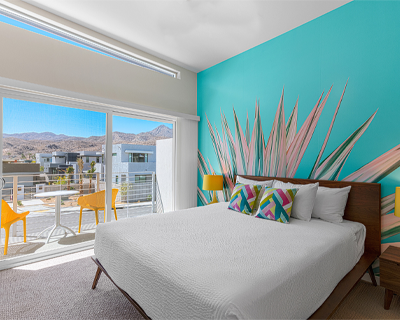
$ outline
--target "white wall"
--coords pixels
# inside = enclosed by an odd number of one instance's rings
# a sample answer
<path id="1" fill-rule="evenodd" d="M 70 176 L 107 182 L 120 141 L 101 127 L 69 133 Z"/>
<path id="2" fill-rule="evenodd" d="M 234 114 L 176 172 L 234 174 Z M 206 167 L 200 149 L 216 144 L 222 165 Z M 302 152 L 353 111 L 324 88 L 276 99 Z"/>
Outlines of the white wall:
<path id="1" fill-rule="evenodd" d="M 1 45 L 0 56 L 0 77 L 12 79 L 56 88 L 116 100 L 180 112 L 193 115 L 197 114 L 196 90 L 197 82 L 197 74 L 155 57 L 120 42 L 107 37 L 40 9 L 18 0 L 11 0 L 10 3 L 14 4 L 57 22 L 144 57 L 163 64 L 181 72 L 181 79 L 177 79 L 121 61 L 53 39 L 0 22 L 0 41 Z"/>
<path id="2" fill-rule="evenodd" d="M 177 122 L 176 143 L 176 156 L 177 160 L 176 167 L 175 208 L 177 210 L 184 209 L 197 206 L 197 161 L 198 139 L 198 122 L 196 121 L 179 118 Z"/>
<path id="3" fill-rule="evenodd" d="M 77 93 L 107 99 L 125 102 L 193 115 L 197 115 L 197 74 L 83 27 L 74 23 L 18 0 L 7 1 L 94 37 L 177 70 L 181 72 L 181 79 L 176 79 L 87 50 L 0 22 L 0 78 L 4 78 Z M 175 209 L 180 209 L 196 206 L 197 170 L 197 146 L 198 142 L 197 121 L 178 118 L 177 122 L 176 167 Z"/>
<path id="4" fill-rule="evenodd" d="M 173 210 L 173 190 L 172 186 L 173 178 L 173 139 L 164 139 L 162 140 L 157 140 L 156 142 L 157 156 L 158 154 L 156 165 L 156 177 L 163 204 L 164 212 L 168 212 Z"/>

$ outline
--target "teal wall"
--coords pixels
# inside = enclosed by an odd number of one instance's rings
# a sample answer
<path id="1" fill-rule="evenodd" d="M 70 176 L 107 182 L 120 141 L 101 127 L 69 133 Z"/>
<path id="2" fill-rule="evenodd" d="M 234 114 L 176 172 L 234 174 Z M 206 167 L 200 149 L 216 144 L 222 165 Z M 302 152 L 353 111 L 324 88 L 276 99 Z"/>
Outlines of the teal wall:
<path id="1" fill-rule="evenodd" d="M 284 101 L 286 122 L 299 96 L 298 130 L 304 122 L 323 91 L 327 92 L 332 84 L 333 88 L 313 137 L 295 176 L 297 178 L 307 178 L 325 138 L 337 104 L 347 80 L 348 86 L 324 155 L 323 160 L 379 108 L 377 114 L 369 127 L 354 147 L 341 173 L 339 180 L 345 177 L 389 150 L 400 144 L 400 1 L 353 1 L 297 28 L 210 68 L 198 74 L 198 114 L 201 119 L 199 125 L 199 150 L 219 174 L 219 168 L 208 129 L 205 114 L 221 134 L 221 119 L 220 112 L 224 112 L 233 133 L 234 127 L 232 107 L 234 107 L 244 131 L 246 124 L 246 116 L 248 111 L 251 132 L 254 119 L 255 102 L 259 101 L 264 136 L 268 139 L 283 87 L 285 92 Z M 382 239 L 383 249 L 390 243 L 400 246 L 400 220 L 393 219 L 393 214 L 387 214 L 382 219 L 383 232 L 386 225 L 393 223 L 389 232 L 393 235 Z M 396 186 L 400 186 L 400 169 L 397 169 L 380 181 L 382 185 L 382 197 L 393 194 Z M 199 188 L 202 181 L 199 174 Z"/>
<path id="2" fill-rule="evenodd" d="M 378 113 L 365 133 L 356 144 L 345 165 L 339 179 L 343 178 L 400 143 L 400 2 L 372 1 L 355 1 L 343 6 L 284 34 L 199 73 L 198 78 L 198 114 L 201 119 L 199 125 L 199 149 L 206 159 L 208 158 L 215 170 L 219 171 L 206 120 L 205 114 L 221 133 L 221 122 L 220 111 L 225 113 L 230 126 L 234 130 L 232 106 L 237 113 L 244 131 L 246 115 L 248 111 L 251 130 L 256 100 L 260 102 L 262 123 L 264 135 L 268 137 L 283 88 L 285 92 L 285 116 L 286 122 L 299 96 L 298 130 L 308 115 L 323 91 L 327 92 L 332 84 L 332 91 L 311 142 L 296 173 L 296 178 L 307 178 L 323 142 L 339 99 L 347 80 L 348 86 L 327 147 L 323 159 L 329 154 L 378 109 Z M 394 193 L 394 187 L 400 185 L 400 170 L 398 169 L 380 181 L 382 185 L 382 196 Z M 198 183 L 201 189 L 201 178 Z"/>

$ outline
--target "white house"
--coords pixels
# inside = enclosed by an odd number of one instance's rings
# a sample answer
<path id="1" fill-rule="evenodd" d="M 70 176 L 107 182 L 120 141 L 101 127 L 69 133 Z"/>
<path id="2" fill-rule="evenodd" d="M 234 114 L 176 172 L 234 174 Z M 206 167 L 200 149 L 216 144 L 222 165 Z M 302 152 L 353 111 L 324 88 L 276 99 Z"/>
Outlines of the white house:
<path id="1" fill-rule="evenodd" d="M 39 163 L 41 167 L 42 165 L 44 168 L 45 164 L 46 163 L 51 163 L 52 161 L 52 154 L 50 153 L 35 153 L 36 163 Z"/>
<path id="2" fill-rule="evenodd" d="M 71 166 L 72 166 L 77 174 L 78 170 L 77 160 L 82 157 L 84 165 L 83 170 L 85 172 L 91 168 L 90 163 L 95 160 L 96 166 L 96 172 L 103 172 L 102 164 L 103 162 L 103 156 L 102 152 L 92 151 L 66 152 L 56 151 L 50 154 L 48 153 L 36 153 L 36 163 L 40 163 L 40 166 L 44 166 L 44 172 L 49 174 L 58 173 Z"/>
<path id="3" fill-rule="evenodd" d="M 96 163 L 96 172 L 100 172 L 97 168 L 99 168 L 102 166 L 103 162 L 103 154 L 102 152 L 94 151 L 79 151 L 79 156 L 78 154 L 77 158 L 82 158 L 83 160 L 84 168 L 83 166 L 83 171 L 88 171 L 91 167 L 90 165 L 93 160 Z"/>
<path id="4" fill-rule="evenodd" d="M 128 144 L 114 144 L 112 152 L 112 162 L 113 182 L 117 183 L 129 180 L 132 181 L 149 178 L 145 176 L 151 176 L 153 172 L 156 172 L 156 146 Z M 105 146 L 103 144 L 103 150 L 105 150 Z"/>

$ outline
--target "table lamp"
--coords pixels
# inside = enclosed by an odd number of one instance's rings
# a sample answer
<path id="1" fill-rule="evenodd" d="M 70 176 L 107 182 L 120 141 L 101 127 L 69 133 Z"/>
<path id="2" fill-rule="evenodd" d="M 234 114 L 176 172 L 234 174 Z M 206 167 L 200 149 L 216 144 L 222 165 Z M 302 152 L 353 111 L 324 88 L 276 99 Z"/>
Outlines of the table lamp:
<path id="1" fill-rule="evenodd" d="M 400 187 L 396 187 L 395 194 L 395 206 L 394 215 L 398 217 L 400 217 Z"/>
<path id="2" fill-rule="evenodd" d="M 216 195 L 216 191 L 218 190 L 222 190 L 223 188 L 223 176 L 221 175 L 204 175 L 203 180 L 203 190 L 205 190 L 214 191 L 213 196 L 212 202 L 208 203 L 213 204 L 218 202 Z"/>

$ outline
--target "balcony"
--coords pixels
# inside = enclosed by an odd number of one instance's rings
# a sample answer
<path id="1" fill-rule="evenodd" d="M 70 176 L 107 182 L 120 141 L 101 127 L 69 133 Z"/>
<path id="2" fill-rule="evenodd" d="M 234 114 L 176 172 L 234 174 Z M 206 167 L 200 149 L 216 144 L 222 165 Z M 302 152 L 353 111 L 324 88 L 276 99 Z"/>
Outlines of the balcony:
<path id="1" fill-rule="evenodd" d="M 31 211 L 27 217 L 27 242 L 23 243 L 23 226 L 22 221 L 13 224 L 10 231 L 8 254 L 4 257 L 3 252 L 5 233 L 2 228 L 1 241 L 0 260 L 16 257 L 27 254 L 42 252 L 94 240 L 96 227 L 94 211 L 83 209 L 81 230 L 78 234 L 80 207 L 77 203 L 79 197 L 101 191 L 105 189 L 104 174 L 95 173 L 91 174 L 73 174 L 67 175 L 51 174 L 34 174 L 4 175 L 6 184 L 3 190 L 2 197 L 10 206 L 17 213 Z M 155 173 L 144 176 L 141 172 L 139 180 L 134 172 L 114 172 L 113 177 L 112 188 L 118 189 L 116 201 L 116 208 L 118 220 L 136 217 L 144 214 L 163 213 L 163 207 Z M 55 197 L 44 198 L 34 197 L 35 194 L 62 190 L 75 190 L 78 194 L 61 196 L 61 224 L 71 229 L 76 233 L 76 237 L 69 233 L 65 234 L 63 229 L 57 228 L 46 244 L 47 232 L 38 237 L 41 232 L 55 224 L 55 210 L 56 202 Z M 104 223 L 104 213 L 99 211 L 99 223 Z M 114 214 L 111 221 L 115 221 Z"/>

